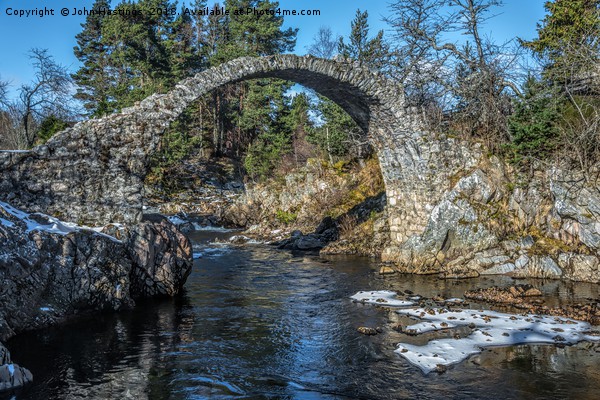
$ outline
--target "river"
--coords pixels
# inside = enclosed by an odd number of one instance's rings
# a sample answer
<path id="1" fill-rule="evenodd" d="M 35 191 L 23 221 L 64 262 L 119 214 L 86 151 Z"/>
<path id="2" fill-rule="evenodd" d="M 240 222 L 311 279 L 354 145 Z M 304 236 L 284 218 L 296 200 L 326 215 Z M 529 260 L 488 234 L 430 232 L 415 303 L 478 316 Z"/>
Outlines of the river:
<path id="1" fill-rule="evenodd" d="M 233 233 L 199 231 L 192 234 L 195 250 L 201 253 L 187 282 L 185 294 L 177 298 L 140 302 L 134 310 L 82 318 L 68 324 L 19 335 L 7 343 L 15 361 L 31 370 L 35 381 L 17 393 L 0 395 L 0 399 L 192 399 L 216 398 L 291 399 L 380 399 L 411 398 L 428 399 L 567 398 L 596 399 L 600 390 L 600 345 L 585 342 L 562 348 L 550 345 L 531 345 L 489 349 L 449 368 L 447 372 L 425 375 L 393 351 L 398 342 L 423 343 L 441 333 L 409 337 L 390 328 L 399 317 L 390 309 L 351 302 L 348 297 L 360 290 L 409 290 L 424 296 L 460 297 L 469 288 L 514 284 L 511 278 L 497 277 L 463 280 L 442 280 L 429 276 L 381 276 L 376 273 L 377 264 L 369 259 L 354 257 L 321 257 L 280 251 L 265 245 L 234 246 L 214 243 L 214 239 L 225 239 Z M 547 298 L 556 304 L 600 298 L 600 286 L 592 284 L 518 280 L 540 287 Z M 375 336 L 366 336 L 356 332 L 359 326 L 380 326 L 384 332 Z"/>

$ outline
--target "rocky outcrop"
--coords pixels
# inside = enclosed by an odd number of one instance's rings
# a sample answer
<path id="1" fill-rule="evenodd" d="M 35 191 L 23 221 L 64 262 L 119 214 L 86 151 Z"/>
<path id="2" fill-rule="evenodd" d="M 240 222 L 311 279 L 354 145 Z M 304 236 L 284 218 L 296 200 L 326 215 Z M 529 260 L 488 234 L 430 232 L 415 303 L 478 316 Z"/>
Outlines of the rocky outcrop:
<path id="1" fill-rule="evenodd" d="M 244 234 L 265 241 L 273 242 L 283 249 L 302 251 L 318 251 L 322 254 L 351 254 L 378 257 L 390 241 L 389 217 L 386 208 L 386 198 L 384 184 L 377 159 L 371 158 L 360 163 L 339 163 L 334 165 L 318 159 L 309 159 L 306 165 L 287 173 L 285 178 L 254 184 L 246 184 L 246 191 L 225 213 L 225 225 L 235 225 L 248 228 Z"/>
<path id="2" fill-rule="evenodd" d="M 403 271 L 413 273 L 424 273 L 439 272 L 442 265 L 446 264 L 445 261 L 457 258 L 465 254 L 473 254 L 492 247 L 498 243 L 498 239 L 479 219 L 477 208 L 484 207 L 495 199 L 499 194 L 492 182 L 481 170 L 477 169 L 469 175 L 460 179 L 453 188 L 444 195 L 441 201 L 432 211 L 427 225 L 421 235 L 412 236 L 405 242 L 392 255 L 388 249 L 385 257 L 392 257 L 393 261 L 403 266 Z"/>
<path id="3" fill-rule="evenodd" d="M 0 391 L 12 389 L 20 387 L 32 381 L 33 377 L 30 371 L 16 364 L 12 363 L 10 353 L 0 342 Z"/>
<path id="4" fill-rule="evenodd" d="M 577 173 L 556 169 L 546 170 L 538 169 L 529 177 L 520 177 L 496 157 L 479 159 L 477 167 L 463 173 L 444 194 L 438 205 L 434 208 L 422 234 L 412 236 L 398 247 L 385 249 L 383 260 L 399 264 L 399 271 L 425 274 L 432 273 L 448 278 L 467 278 L 482 275 L 505 274 L 516 277 L 563 278 L 579 281 L 600 282 L 600 192 L 598 184 Z"/>
<path id="5" fill-rule="evenodd" d="M 113 225 L 105 229 L 109 234 L 63 222 L 55 218 L 40 214 L 28 214 L 18 210 L 5 203 L 0 203 L 0 340 L 5 340 L 21 331 L 39 328 L 53 324 L 80 313 L 104 310 L 119 310 L 134 306 L 136 298 L 160 295 L 175 295 L 180 291 L 191 269 L 192 263 L 192 250 L 189 241 L 165 218 L 146 221 L 132 228 Z M 2 370 L 0 366 L 0 388 L 3 381 Z"/>
<path id="6" fill-rule="evenodd" d="M 173 296 L 180 292 L 191 270 L 191 261 L 192 247 L 190 241 L 166 217 L 157 214 L 144 216 L 143 221 L 128 231 L 127 247 L 132 263 L 130 291 L 132 297 Z"/>
<path id="7" fill-rule="evenodd" d="M 111 236 L 65 224 L 54 218 L 39 214 L 26 214 L 0 202 L 0 299 L 0 341 L 26 329 L 34 329 L 51 324 L 77 312 L 88 310 L 122 309 L 134 304 L 129 292 L 132 263 L 124 243 Z"/>

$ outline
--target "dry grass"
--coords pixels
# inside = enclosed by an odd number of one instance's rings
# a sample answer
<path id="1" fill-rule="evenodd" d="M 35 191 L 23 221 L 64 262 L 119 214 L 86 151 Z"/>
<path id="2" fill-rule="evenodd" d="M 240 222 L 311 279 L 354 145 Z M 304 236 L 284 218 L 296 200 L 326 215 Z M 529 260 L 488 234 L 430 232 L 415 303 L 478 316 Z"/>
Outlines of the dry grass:
<path id="1" fill-rule="evenodd" d="M 358 224 L 357 218 L 353 215 L 346 214 L 339 218 L 338 222 L 341 236 L 348 236 L 354 231 Z"/>

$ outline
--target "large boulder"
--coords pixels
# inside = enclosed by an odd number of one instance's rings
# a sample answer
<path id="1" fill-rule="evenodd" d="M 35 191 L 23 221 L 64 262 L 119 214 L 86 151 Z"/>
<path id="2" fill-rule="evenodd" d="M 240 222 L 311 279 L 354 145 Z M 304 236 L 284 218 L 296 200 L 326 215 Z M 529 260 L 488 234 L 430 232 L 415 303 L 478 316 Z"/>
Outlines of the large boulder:
<path id="1" fill-rule="evenodd" d="M 16 364 L 12 363 L 9 351 L 0 342 L 0 391 L 18 388 L 33 380 L 33 377 L 30 371 Z"/>
<path id="2" fill-rule="evenodd" d="M 160 295 L 173 296 L 180 292 L 191 270 L 193 262 L 192 257 L 192 246 L 188 238 L 182 233 L 166 218 L 158 214 L 144 215 L 144 220 L 129 231 L 126 246 L 133 264 L 131 275 L 130 293 L 134 297 L 150 297 Z"/>
<path id="3" fill-rule="evenodd" d="M 192 248 L 188 239 L 167 218 L 154 216 L 129 229 L 114 224 L 101 231 L 69 224 L 43 214 L 29 214 L 16 209 L 5 203 L 0 202 L 0 340 L 5 340 L 22 331 L 39 328 L 53 324 L 79 313 L 103 310 L 117 310 L 132 307 L 136 298 L 164 295 L 174 296 L 180 292 L 192 268 Z M 0 345 L 0 390 L 16 387 L 31 380 L 31 373 L 11 363 L 8 353 Z"/>
<path id="4" fill-rule="evenodd" d="M 40 214 L 26 214 L 4 203 L 0 203 L 0 341 L 26 329 L 33 329 L 49 325 L 77 312 L 87 310 L 117 310 L 134 305 L 129 292 L 130 276 L 132 264 L 124 244 L 113 237 L 86 229 L 63 223 L 57 219 Z"/>

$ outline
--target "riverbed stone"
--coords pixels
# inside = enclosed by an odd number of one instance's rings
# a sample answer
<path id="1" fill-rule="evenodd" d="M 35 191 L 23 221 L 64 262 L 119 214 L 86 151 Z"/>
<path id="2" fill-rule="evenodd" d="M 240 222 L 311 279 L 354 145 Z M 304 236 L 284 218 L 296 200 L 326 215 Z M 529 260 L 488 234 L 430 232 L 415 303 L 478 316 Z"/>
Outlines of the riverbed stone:
<path id="1" fill-rule="evenodd" d="M 145 216 L 143 221 L 129 230 L 126 246 L 132 261 L 130 292 L 133 297 L 173 296 L 180 292 L 192 268 L 192 247 L 188 238 L 178 228 L 162 215 L 154 214 Z"/>
<path id="2" fill-rule="evenodd" d="M 396 270 L 390 266 L 388 265 L 382 265 L 379 270 L 379 274 L 382 275 L 386 275 L 395 274 L 396 272 Z"/>

